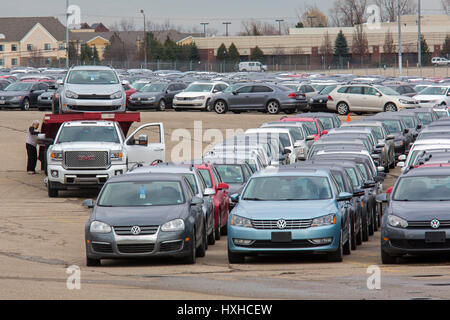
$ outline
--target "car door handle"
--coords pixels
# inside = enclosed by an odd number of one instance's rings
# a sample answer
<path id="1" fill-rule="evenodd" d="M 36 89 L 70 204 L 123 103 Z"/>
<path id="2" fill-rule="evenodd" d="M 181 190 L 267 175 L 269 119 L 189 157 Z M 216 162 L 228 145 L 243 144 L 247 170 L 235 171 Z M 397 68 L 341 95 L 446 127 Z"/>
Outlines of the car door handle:
<path id="1" fill-rule="evenodd" d="M 164 151 L 164 148 L 155 148 L 154 151 Z"/>

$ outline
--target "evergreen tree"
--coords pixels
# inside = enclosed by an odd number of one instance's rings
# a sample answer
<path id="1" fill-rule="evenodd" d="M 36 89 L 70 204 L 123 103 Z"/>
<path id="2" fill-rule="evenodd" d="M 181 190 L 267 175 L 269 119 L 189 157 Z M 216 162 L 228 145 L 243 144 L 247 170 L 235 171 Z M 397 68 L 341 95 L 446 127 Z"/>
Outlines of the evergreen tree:
<path id="1" fill-rule="evenodd" d="M 104 56 L 104 60 L 109 61 L 117 61 L 122 62 L 127 60 L 127 56 L 124 43 L 120 37 L 119 33 L 115 33 L 110 37 L 109 41 L 109 45 L 105 48 Z"/>
<path id="2" fill-rule="evenodd" d="M 69 57 L 69 61 L 74 62 L 78 61 L 79 57 L 78 54 L 77 49 L 74 42 L 70 42 L 69 44 L 68 53 Z"/>
<path id="3" fill-rule="evenodd" d="M 234 64 L 239 63 L 240 61 L 240 55 L 238 50 L 234 43 L 231 43 L 230 47 L 228 49 L 228 61 Z"/>
<path id="4" fill-rule="evenodd" d="M 342 68 L 343 63 L 348 60 L 349 52 L 347 41 L 341 29 L 336 38 L 334 48 L 334 62 L 339 64 Z"/>
<path id="5" fill-rule="evenodd" d="M 448 58 L 450 54 L 450 35 L 447 35 L 444 42 L 442 46 L 441 55 L 446 57 Z"/>
<path id="6" fill-rule="evenodd" d="M 168 35 L 164 44 L 164 59 L 169 61 L 173 61 L 177 60 L 178 56 L 178 51 L 179 47 L 177 45 L 173 40 L 172 41 Z"/>
<path id="7" fill-rule="evenodd" d="M 228 60 L 228 51 L 224 43 L 222 43 L 219 47 L 217 51 L 217 60 L 220 62 L 226 62 L 224 61 Z"/>
<path id="8" fill-rule="evenodd" d="M 264 54 L 262 50 L 257 46 L 256 47 L 252 49 L 250 59 L 253 61 L 258 61 L 262 63 L 264 59 Z"/>
<path id="9" fill-rule="evenodd" d="M 298 22 L 295 27 L 296 28 L 304 28 L 304 26 L 303 22 Z"/>
<path id="10" fill-rule="evenodd" d="M 421 35 L 421 59 L 422 65 L 430 65 L 431 63 L 431 55 L 432 55 L 430 51 L 426 41 L 423 35 Z"/>
<path id="11" fill-rule="evenodd" d="M 189 43 L 189 60 L 192 61 L 196 61 L 194 62 L 200 61 L 200 55 L 197 47 L 195 43 L 191 43 L 190 45 Z"/>
<path id="12" fill-rule="evenodd" d="M 154 61 L 159 60 L 163 60 L 164 58 L 164 46 L 157 40 L 152 32 L 148 32 L 147 35 L 147 51 L 148 59 Z"/>
<path id="13" fill-rule="evenodd" d="M 91 64 L 92 58 L 92 52 L 88 45 L 87 44 L 83 44 L 81 45 L 80 62 L 84 65 Z"/>
<path id="14" fill-rule="evenodd" d="M 99 54 L 97 49 L 95 45 L 94 45 L 92 49 L 92 60 L 93 64 L 98 64 L 100 61 Z"/>

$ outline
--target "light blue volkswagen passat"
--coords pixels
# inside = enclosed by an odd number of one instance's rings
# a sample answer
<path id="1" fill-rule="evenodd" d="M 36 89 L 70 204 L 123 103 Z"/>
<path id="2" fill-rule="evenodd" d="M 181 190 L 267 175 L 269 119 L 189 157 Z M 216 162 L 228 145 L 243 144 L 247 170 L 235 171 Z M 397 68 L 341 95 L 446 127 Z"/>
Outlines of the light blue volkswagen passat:
<path id="1" fill-rule="evenodd" d="M 349 245 L 349 238 L 350 222 L 345 220 L 346 207 L 351 199 L 352 194 L 339 191 L 336 181 L 325 170 L 307 169 L 296 169 L 291 170 L 287 169 L 279 170 L 267 170 L 257 173 L 249 180 L 240 196 L 236 194 L 231 196 L 233 201 L 238 202 L 231 213 L 228 223 L 228 257 L 229 263 L 244 263 L 246 255 L 262 253 L 287 252 L 300 252 L 325 253 L 331 261 L 342 261 L 344 246 Z"/>

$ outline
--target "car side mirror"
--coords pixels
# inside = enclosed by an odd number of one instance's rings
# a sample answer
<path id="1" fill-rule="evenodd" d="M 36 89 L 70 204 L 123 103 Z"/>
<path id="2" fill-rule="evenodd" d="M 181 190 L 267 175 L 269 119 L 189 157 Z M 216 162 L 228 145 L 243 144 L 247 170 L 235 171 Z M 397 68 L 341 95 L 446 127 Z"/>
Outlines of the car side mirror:
<path id="1" fill-rule="evenodd" d="M 405 128 L 404 131 L 405 134 L 409 133 L 409 129 L 407 128 Z"/>
<path id="2" fill-rule="evenodd" d="M 355 189 L 353 193 L 354 196 L 363 196 L 365 193 L 366 192 L 362 189 L 357 188 L 359 189 Z"/>
<path id="3" fill-rule="evenodd" d="M 210 188 L 206 188 L 204 191 L 204 196 L 214 196 L 216 193 L 214 189 Z"/>
<path id="4" fill-rule="evenodd" d="M 403 154 L 399 156 L 398 159 L 400 161 L 405 161 L 406 159 L 406 155 L 403 155 Z"/>
<path id="5" fill-rule="evenodd" d="M 377 96 L 380 97 L 382 96 L 382 94 L 378 92 L 374 94 Z"/>
<path id="6" fill-rule="evenodd" d="M 352 199 L 353 195 L 353 194 L 346 192 L 342 192 L 338 195 L 337 200 L 338 201 L 347 201 Z"/>
<path id="7" fill-rule="evenodd" d="M 373 180 L 366 180 L 364 183 L 363 188 L 365 189 L 374 187 L 376 184 L 377 183 Z"/>
<path id="8" fill-rule="evenodd" d="M 203 204 L 204 201 L 202 200 L 204 199 L 194 196 L 191 201 L 191 206 L 194 206 Z"/>
<path id="9" fill-rule="evenodd" d="M 324 135 L 328 134 L 328 132 L 329 131 L 325 130 L 324 131 L 323 130 L 321 134 Z"/>
<path id="10" fill-rule="evenodd" d="M 137 140 L 138 144 L 139 145 L 144 146 L 148 146 L 148 136 L 144 134 L 143 134 L 139 136 Z"/>
<path id="11" fill-rule="evenodd" d="M 234 95 L 238 95 L 238 92 L 236 91 L 232 91 L 233 96 Z"/>
<path id="12" fill-rule="evenodd" d="M 301 141 L 297 141 L 294 143 L 294 147 L 297 148 L 301 147 L 302 146 L 302 142 Z"/>
<path id="13" fill-rule="evenodd" d="M 64 83 L 64 81 L 60 79 L 59 80 L 58 79 L 56 83 L 59 85 L 63 85 Z"/>
<path id="14" fill-rule="evenodd" d="M 92 208 L 94 207 L 94 203 L 93 199 L 87 199 L 82 202 L 82 206 L 88 208 Z"/>
<path id="15" fill-rule="evenodd" d="M 376 145 L 377 148 L 381 148 L 385 147 L 385 143 L 380 143 Z"/>
<path id="16" fill-rule="evenodd" d="M 292 151 L 290 149 L 286 148 L 283 150 L 284 155 L 285 154 L 290 154 Z"/>
<path id="17" fill-rule="evenodd" d="M 420 125 L 419 123 L 416 128 L 419 129 L 423 128 L 422 127 L 421 123 Z"/>
<path id="18" fill-rule="evenodd" d="M 235 193 L 237 194 L 233 194 L 230 196 L 230 200 L 234 203 L 240 202 L 239 201 L 239 194 Z"/>
<path id="19" fill-rule="evenodd" d="M 306 137 L 306 141 L 311 141 L 315 139 L 314 135 L 309 135 Z"/>
<path id="20" fill-rule="evenodd" d="M 382 166 L 378 166 L 377 168 L 377 172 L 380 173 L 384 173 L 385 168 Z"/>
<path id="21" fill-rule="evenodd" d="M 218 184 L 218 189 L 220 190 L 229 189 L 229 185 L 225 183 L 222 182 Z"/>
<path id="22" fill-rule="evenodd" d="M 395 139 L 395 135 L 391 134 L 389 134 L 386 138 L 386 140 L 391 140 Z"/>
<path id="23" fill-rule="evenodd" d="M 393 190 L 393 187 L 391 187 L 387 189 L 386 192 L 387 194 L 391 194 Z"/>

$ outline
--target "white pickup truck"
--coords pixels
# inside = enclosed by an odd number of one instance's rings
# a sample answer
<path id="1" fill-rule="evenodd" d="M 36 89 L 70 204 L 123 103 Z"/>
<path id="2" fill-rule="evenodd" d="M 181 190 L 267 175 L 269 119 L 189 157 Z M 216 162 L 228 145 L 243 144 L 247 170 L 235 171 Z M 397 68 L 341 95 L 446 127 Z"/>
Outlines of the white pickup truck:
<path id="1" fill-rule="evenodd" d="M 47 188 L 49 197 L 57 197 L 59 190 L 94 188 L 100 188 L 110 177 L 122 174 L 132 167 L 137 164 L 149 165 L 153 163 L 165 161 L 165 153 L 164 128 L 162 123 L 150 123 L 140 126 L 126 138 L 122 126 L 127 132 L 131 123 L 125 126 L 120 121 L 108 120 L 74 120 L 61 123 L 54 140 L 50 140 L 46 153 Z"/>

